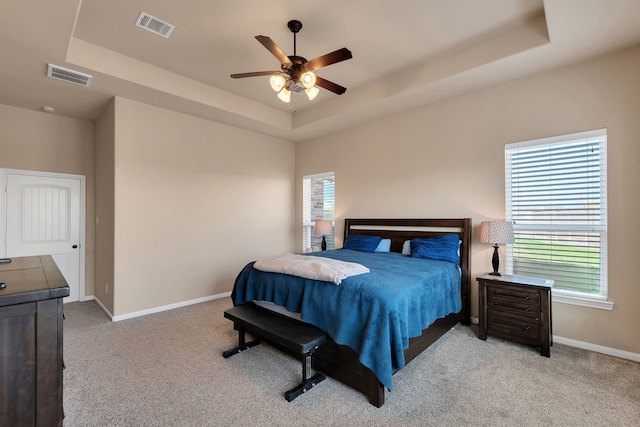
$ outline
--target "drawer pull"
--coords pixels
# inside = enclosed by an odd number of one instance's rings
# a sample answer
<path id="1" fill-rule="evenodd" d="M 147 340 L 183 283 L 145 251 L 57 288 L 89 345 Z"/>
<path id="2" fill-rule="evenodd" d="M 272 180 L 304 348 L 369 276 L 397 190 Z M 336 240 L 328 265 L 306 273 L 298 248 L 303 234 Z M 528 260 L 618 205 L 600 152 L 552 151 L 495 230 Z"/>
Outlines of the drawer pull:
<path id="1" fill-rule="evenodd" d="M 530 300 L 530 295 L 526 295 L 525 299 L 528 300 Z"/>
<path id="2" fill-rule="evenodd" d="M 497 292 L 499 291 L 495 290 L 493 291 L 494 295 L 497 295 L 499 293 Z"/>
<path id="3" fill-rule="evenodd" d="M 528 305 L 525 309 L 526 312 L 530 312 L 531 310 L 531 309 Z"/>
<path id="4" fill-rule="evenodd" d="M 496 305 L 500 304 L 496 301 L 494 301 L 494 305 L 498 306 Z"/>
<path id="5" fill-rule="evenodd" d="M 494 323 L 498 323 L 498 319 L 494 319 Z"/>
<path id="6" fill-rule="evenodd" d="M 524 329 L 527 331 L 531 330 L 531 327 L 530 326 L 526 326 Z"/>

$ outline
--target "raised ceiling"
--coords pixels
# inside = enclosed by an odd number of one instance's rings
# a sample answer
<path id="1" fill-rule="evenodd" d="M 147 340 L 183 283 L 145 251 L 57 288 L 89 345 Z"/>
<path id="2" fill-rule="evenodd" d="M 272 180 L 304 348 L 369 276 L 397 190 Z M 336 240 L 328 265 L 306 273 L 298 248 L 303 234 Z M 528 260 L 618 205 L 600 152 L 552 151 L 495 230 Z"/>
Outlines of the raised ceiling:
<path id="1" fill-rule="evenodd" d="M 636 0 L 482 0 L 325 1 L 321 2 L 236 0 L 232 1 L 170 0 L 25 0 L 0 3 L 0 56 L 4 65 L 0 70 L 0 103 L 33 109 L 52 105 L 58 114 L 90 120 L 97 119 L 112 96 L 119 96 L 294 141 L 301 141 L 441 99 L 552 68 L 640 42 L 640 2 Z M 266 34 L 288 55 L 293 53 L 293 37 L 286 25 L 289 19 L 299 19 L 304 25 L 297 38 L 297 54 L 309 59 L 346 46 L 353 52 L 353 59 L 317 70 L 318 75 L 348 88 L 346 94 L 338 96 L 322 89 L 315 101 L 309 101 L 304 94 L 294 94 L 290 105 L 278 101 L 265 76 L 236 80 L 228 76 L 233 73 L 279 69 L 279 62 L 253 37 Z M 48 62 L 95 76 L 89 89 L 45 77 Z M 141 11 L 177 26 L 168 39 L 134 26 Z"/>

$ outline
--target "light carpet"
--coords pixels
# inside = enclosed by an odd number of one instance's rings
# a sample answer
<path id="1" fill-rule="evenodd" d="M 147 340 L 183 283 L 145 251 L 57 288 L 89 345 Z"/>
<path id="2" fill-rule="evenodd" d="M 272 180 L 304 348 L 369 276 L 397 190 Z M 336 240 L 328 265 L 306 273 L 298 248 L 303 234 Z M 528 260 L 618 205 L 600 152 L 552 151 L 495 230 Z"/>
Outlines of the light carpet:
<path id="1" fill-rule="evenodd" d="M 65 426 L 313 426 L 638 426 L 640 418 L 640 364 L 563 345 L 553 345 L 550 358 L 541 357 L 536 349 L 491 337 L 486 341 L 479 340 L 470 328 L 458 325 L 394 376 L 394 391 L 387 394 L 385 406 L 378 408 L 371 406 L 363 395 L 330 377 L 290 403 L 283 394 L 301 381 L 301 363 L 265 343 L 225 360 L 221 353 L 237 345 L 237 334 L 230 321 L 223 317 L 223 311 L 232 306 L 229 297 L 187 307 L 113 323 L 94 301 L 65 304 L 64 343 L 64 394 Z"/>

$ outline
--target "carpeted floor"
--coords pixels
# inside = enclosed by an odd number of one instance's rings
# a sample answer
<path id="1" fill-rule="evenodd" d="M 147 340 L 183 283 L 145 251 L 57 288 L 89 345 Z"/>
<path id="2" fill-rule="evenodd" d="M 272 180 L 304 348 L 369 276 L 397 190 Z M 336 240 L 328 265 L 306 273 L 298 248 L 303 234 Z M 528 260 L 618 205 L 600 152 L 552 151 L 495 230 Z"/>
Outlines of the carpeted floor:
<path id="1" fill-rule="evenodd" d="M 394 387 L 382 408 L 372 407 L 363 395 L 330 378 L 291 402 L 284 400 L 283 393 L 299 383 L 301 372 L 300 362 L 264 344 L 224 360 L 220 353 L 237 345 L 237 336 L 231 322 L 223 317 L 223 311 L 231 306 L 229 297 L 183 308 L 114 323 L 91 301 L 65 305 L 64 344 L 64 394 L 65 426 L 310 426 L 314 425 L 347 426 L 640 426 L 640 364 L 604 355 L 557 344 L 552 347 L 551 358 L 541 357 L 536 349 L 490 337 L 486 342 L 479 340 L 471 329 L 458 325 L 394 376 Z"/>

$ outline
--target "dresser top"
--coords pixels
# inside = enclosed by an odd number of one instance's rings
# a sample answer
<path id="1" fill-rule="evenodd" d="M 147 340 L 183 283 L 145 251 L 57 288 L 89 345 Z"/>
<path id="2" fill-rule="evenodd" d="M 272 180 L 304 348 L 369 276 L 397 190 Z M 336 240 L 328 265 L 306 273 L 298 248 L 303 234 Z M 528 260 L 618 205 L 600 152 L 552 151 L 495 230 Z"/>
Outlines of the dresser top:
<path id="1" fill-rule="evenodd" d="M 0 291 L 0 306 L 10 305 L 69 296 L 69 287 L 50 254 L 45 256 L 17 257 L 11 258 L 11 262 L 0 262 L 0 282 L 5 284 Z"/>
<path id="2" fill-rule="evenodd" d="M 479 276 L 475 280 L 480 280 L 497 284 L 503 284 L 514 283 L 523 285 L 534 286 L 549 288 L 553 287 L 554 281 L 549 279 L 543 279 L 517 275 L 504 275 L 498 276 L 487 274 Z"/>

